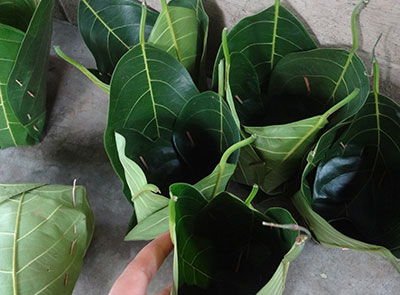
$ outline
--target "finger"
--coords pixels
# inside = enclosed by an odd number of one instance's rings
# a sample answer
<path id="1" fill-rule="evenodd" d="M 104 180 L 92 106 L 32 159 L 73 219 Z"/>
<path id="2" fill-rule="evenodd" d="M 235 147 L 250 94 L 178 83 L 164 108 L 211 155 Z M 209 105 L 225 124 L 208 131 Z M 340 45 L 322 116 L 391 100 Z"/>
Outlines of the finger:
<path id="1" fill-rule="evenodd" d="M 172 287 L 172 282 L 168 287 L 162 290 L 158 293 L 155 295 L 169 295 L 171 291 Z"/>
<path id="2" fill-rule="evenodd" d="M 172 242 L 170 238 L 170 233 L 166 232 L 155 239 L 144 247 L 127 267 L 114 284 L 109 294 L 112 295 L 145 295 L 149 284 L 151 280 L 165 259 L 172 250 L 173 246 Z"/>

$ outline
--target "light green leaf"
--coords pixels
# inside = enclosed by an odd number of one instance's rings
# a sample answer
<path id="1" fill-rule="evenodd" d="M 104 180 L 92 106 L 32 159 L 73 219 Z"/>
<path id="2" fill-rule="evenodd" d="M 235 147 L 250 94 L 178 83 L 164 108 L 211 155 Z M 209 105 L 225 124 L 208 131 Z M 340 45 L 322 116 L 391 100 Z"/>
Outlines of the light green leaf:
<path id="1" fill-rule="evenodd" d="M 171 6 L 167 5 L 165 0 L 162 0 L 163 8 L 160 14 L 149 37 L 148 42 L 156 47 L 161 49 L 169 53 L 176 58 L 184 65 L 191 74 L 194 74 L 196 69 L 196 63 L 198 52 L 198 43 L 199 26 L 196 15 L 196 11 L 188 8 L 176 6 Z"/>
<path id="2" fill-rule="evenodd" d="M 71 294 L 82 266 L 84 256 L 91 240 L 94 228 L 93 216 L 88 203 L 85 189 L 80 186 L 75 187 L 50 185 L 32 184 L 9 185 L 0 185 L 1 195 L 8 195 L 20 192 L 0 203 L 0 284 L 2 294 Z"/>
<path id="3" fill-rule="evenodd" d="M 274 194 L 277 189 L 284 183 L 289 180 L 297 170 L 304 157 L 315 141 L 320 132 L 328 123 L 328 117 L 356 98 L 360 91 L 356 88 L 349 96 L 327 111 L 322 115 L 313 117 L 292 123 L 280 125 L 275 125 L 263 127 L 243 127 L 247 133 L 256 135 L 256 140 L 252 145 L 260 156 L 264 173 L 263 177 L 258 184 L 262 187 L 265 192 L 269 194 Z"/>
<path id="4" fill-rule="evenodd" d="M 116 132 L 115 136 L 119 158 L 124 169 L 126 180 L 130 190 L 138 223 L 139 223 L 154 213 L 168 206 L 168 199 L 163 196 L 159 195 L 160 191 L 155 185 L 148 185 L 145 174 L 137 164 L 126 156 L 125 152 L 126 144 L 125 138 Z"/>
<path id="5" fill-rule="evenodd" d="M 168 231 L 169 227 L 169 207 L 167 206 L 150 215 L 136 225 L 125 237 L 125 241 L 144 240 L 150 240 L 155 238 L 161 234 Z"/>

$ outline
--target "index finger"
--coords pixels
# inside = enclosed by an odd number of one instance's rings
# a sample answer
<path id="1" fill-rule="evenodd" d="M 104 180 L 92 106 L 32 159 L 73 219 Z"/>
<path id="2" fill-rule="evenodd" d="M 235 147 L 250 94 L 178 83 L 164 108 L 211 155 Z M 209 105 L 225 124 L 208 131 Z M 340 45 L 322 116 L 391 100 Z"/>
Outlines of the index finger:
<path id="1" fill-rule="evenodd" d="M 144 247 L 127 267 L 114 284 L 109 294 L 110 295 L 145 295 L 150 282 L 165 259 L 173 249 L 173 245 L 170 237 L 170 233 L 167 232 L 162 234 Z"/>

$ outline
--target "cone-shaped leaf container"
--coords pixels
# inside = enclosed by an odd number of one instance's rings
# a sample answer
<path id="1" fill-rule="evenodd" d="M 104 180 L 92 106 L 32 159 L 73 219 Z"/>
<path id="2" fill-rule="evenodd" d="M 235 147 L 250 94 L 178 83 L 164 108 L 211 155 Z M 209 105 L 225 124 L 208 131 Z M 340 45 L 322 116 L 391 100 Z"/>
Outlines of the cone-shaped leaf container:
<path id="1" fill-rule="evenodd" d="M 54 0 L 47 0 L 35 1 L 31 0 L 23 1 L 15 1 L 2 3 L 0 13 L 0 148 L 22 145 L 32 145 L 39 142 L 45 121 L 46 113 L 46 89 L 49 51 L 52 29 L 52 15 L 54 4 Z"/>
<path id="2" fill-rule="evenodd" d="M 83 259 L 92 237 L 94 229 L 93 215 L 88 203 L 85 189 L 80 186 L 68 186 L 33 184 L 0 184 L 0 287 L 2 295 L 59 294 L 71 294 L 82 267 Z"/>
<path id="3" fill-rule="evenodd" d="M 295 177 L 300 171 L 303 159 L 323 131 L 327 129 L 335 123 L 345 120 L 355 114 L 365 102 L 369 92 L 369 84 L 365 67 L 357 55 L 358 45 L 357 16 L 366 3 L 357 6 L 352 17 L 353 47 L 350 51 L 339 49 L 318 49 L 299 20 L 276 1 L 275 5 L 258 14 L 241 20 L 227 35 L 223 34 L 223 43 L 215 67 L 224 54 L 226 67 L 226 98 L 230 107 L 242 129 L 242 134 L 257 134 L 257 140 L 250 146 L 242 150 L 235 178 L 237 182 L 249 185 L 257 183 L 264 192 L 271 195 L 286 193 L 296 186 Z"/>
<path id="4" fill-rule="evenodd" d="M 379 77 L 378 66 L 375 61 L 374 91 L 370 94 L 366 103 L 354 118 L 349 122 L 340 124 L 322 136 L 314 150 L 309 154 L 308 163 L 303 173 L 301 190 L 293 198 L 293 202 L 312 230 L 317 240 L 325 245 L 366 251 L 387 258 L 399 272 L 400 270 L 399 260 L 400 256 L 400 202 L 399 198 L 400 190 L 400 116 L 400 106 L 388 97 L 380 94 L 378 89 Z"/>

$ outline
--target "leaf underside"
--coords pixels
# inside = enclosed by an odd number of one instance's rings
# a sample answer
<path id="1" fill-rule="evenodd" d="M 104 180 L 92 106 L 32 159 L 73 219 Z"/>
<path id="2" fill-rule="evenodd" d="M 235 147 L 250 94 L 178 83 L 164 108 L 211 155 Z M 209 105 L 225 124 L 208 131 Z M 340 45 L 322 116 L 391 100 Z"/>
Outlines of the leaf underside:
<path id="1" fill-rule="evenodd" d="M 71 294 L 82 266 L 82 260 L 92 237 L 94 226 L 93 216 L 88 204 L 85 189 L 77 186 L 74 191 L 75 197 L 75 207 L 73 203 L 73 188 L 65 186 L 21 184 L 0 185 L 1 195 L 9 195 L 17 193 L 0 203 L 0 285 L 3 294 Z"/>

